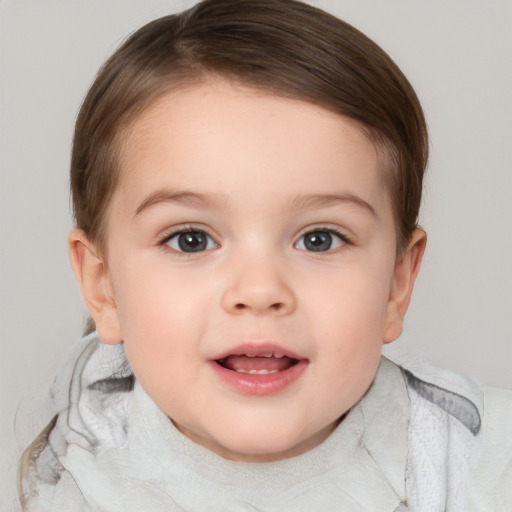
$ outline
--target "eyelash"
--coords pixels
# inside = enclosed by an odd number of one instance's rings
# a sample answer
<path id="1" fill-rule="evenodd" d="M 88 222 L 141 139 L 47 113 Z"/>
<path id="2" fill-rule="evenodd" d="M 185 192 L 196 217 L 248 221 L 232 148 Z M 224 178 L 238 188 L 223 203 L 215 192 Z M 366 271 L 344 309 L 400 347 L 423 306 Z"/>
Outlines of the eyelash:
<path id="1" fill-rule="evenodd" d="M 213 236 L 211 235 L 203 228 L 190 225 L 186 225 L 172 230 L 166 233 L 157 241 L 157 245 L 163 249 L 163 250 L 170 251 L 174 254 L 180 257 L 190 257 L 196 254 L 200 254 L 206 252 L 206 250 L 202 251 L 198 251 L 197 253 L 193 252 L 180 251 L 172 248 L 167 245 L 169 241 L 173 239 L 176 236 L 188 233 L 203 233 L 212 240 L 218 247 L 219 245 L 215 240 Z"/>
<path id="2" fill-rule="evenodd" d="M 213 236 L 208 233 L 205 229 L 189 225 L 178 228 L 166 233 L 158 240 L 157 245 L 163 249 L 172 251 L 175 254 L 182 257 L 190 257 L 195 254 L 202 253 L 212 249 L 206 249 L 202 251 L 194 252 L 179 251 L 168 246 L 168 242 L 178 235 L 189 233 L 203 233 L 212 240 L 213 240 L 217 247 L 219 247 Z M 292 246 L 296 248 L 300 241 L 309 234 L 324 232 L 335 236 L 342 241 L 341 247 L 352 244 L 351 240 L 347 236 L 336 229 L 330 227 L 320 226 L 315 226 L 301 234 L 297 241 Z M 335 248 L 317 252 L 324 253 L 333 253 L 338 247 Z M 308 252 L 316 252 L 305 249 L 299 249 Z"/>
<path id="3" fill-rule="evenodd" d="M 309 234 L 317 233 L 322 232 L 328 233 L 337 237 L 342 241 L 341 247 L 348 245 L 353 245 L 351 239 L 346 235 L 335 229 L 331 227 L 321 226 L 314 226 L 313 228 L 309 229 L 300 235 L 299 239 L 294 244 L 295 249 L 300 240 L 301 240 Z M 323 253 L 331 253 L 337 251 L 340 247 L 335 248 L 326 251 L 317 251 Z M 316 252 L 314 251 L 305 251 L 308 252 Z"/>

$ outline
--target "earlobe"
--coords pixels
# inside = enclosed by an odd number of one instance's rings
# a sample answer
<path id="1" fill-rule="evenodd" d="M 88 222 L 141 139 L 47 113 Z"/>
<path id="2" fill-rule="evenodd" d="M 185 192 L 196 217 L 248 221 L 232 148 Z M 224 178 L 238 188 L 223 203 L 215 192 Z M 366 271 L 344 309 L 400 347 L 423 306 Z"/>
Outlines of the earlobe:
<path id="1" fill-rule="evenodd" d="M 388 343 L 393 341 L 399 337 L 402 331 L 404 318 L 410 302 L 415 281 L 420 269 L 422 258 L 425 250 L 427 238 L 426 234 L 421 228 L 415 230 L 408 246 L 404 252 L 396 262 L 393 277 L 386 314 L 383 339 L 384 343 Z"/>
<path id="2" fill-rule="evenodd" d="M 73 229 L 68 238 L 69 255 L 72 268 L 81 290 L 88 309 L 95 322 L 98 334 L 103 343 L 114 344 L 122 342 L 122 336 L 116 303 L 107 268 L 102 260 L 97 254 L 96 248 L 90 241 L 85 233 L 79 229 Z"/>

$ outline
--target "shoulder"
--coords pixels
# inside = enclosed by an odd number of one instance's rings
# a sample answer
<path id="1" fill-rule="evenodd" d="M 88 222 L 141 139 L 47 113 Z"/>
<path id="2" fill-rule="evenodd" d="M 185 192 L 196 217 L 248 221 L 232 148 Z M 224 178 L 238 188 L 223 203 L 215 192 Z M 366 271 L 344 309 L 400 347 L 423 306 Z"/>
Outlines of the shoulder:
<path id="1" fill-rule="evenodd" d="M 24 452 L 19 467 L 19 496 L 23 511 L 29 512 L 47 512 L 61 510 L 65 510 L 69 512 L 88 512 L 87 505 L 68 471 L 61 465 L 49 441 L 49 437 L 56 425 L 57 415 L 52 420 Z"/>
<path id="2" fill-rule="evenodd" d="M 401 368 L 412 404 L 418 407 L 427 407 L 439 414 L 444 414 L 451 420 L 455 420 L 474 436 L 478 435 L 482 425 L 482 417 L 484 406 L 484 399 L 483 388 L 479 382 L 462 375 L 443 369 L 426 364 L 412 370 Z"/>
<path id="3" fill-rule="evenodd" d="M 124 445 L 127 436 L 126 427 L 130 410 L 134 378 L 125 356 L 123 347 L 102 344 L 94 332 L 74 345 L 68 360 L 57 376 L 50 391 L 53 419 L 25 451 L 20 462 L 18 482 L 20 499 L 26 512 L 42 512 L 60 510 L 71 512 L 84 512 L 90 509 L 68 466 L 73 464 L 74 447 L 94 457 L 99 452 Z"/>
<path id="4" fill-rule="evenodd" d="M 481 510 L 508 511 L 512 510 L 512 390 L 503 389 L 487 386 L 483 388 L 484 394 L 484 405 L 482 427 L 481 431 L 482 443 L 476 467 L 472 475 L 469 494 L 470 498 L 471 510 L 477 511 Z"/>
<path id="5" fill-rule="evenodd" d="M 439 489 L 445 488 L 451 501 L 458 500 L 472 512 L 481 510 L 512 511 L 512 391 L 483 385 L 477 381 L 449 371 L 426 365 L 416 365 L 412 370 L 401 368 L 410 400 L 411 411 L 409 433 L 409 459 L 411 492 L 422 494 L 436 482 Z M 428 486 L 421 480 L 429 472 Z"/>

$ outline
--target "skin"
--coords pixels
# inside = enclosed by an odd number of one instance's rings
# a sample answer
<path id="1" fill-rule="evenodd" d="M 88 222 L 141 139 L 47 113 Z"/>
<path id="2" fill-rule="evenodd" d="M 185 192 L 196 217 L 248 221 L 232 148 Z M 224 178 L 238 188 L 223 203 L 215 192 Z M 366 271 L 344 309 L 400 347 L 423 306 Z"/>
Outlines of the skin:
<path id="1" fill-rule="evenodd" d="M 106 250 L 101 253 L 82 231 L 74 229 L 69 238 L 72 265 L 102 340 L 107 343 L 124 343 L 130 364 L 144 390 L 187 437 L 229 460 L 269 462 L 303 453 L 325 440 L 340 417 L 362 397 L 375 376 L 383 344 L 399 337 L 425 245 L 425 234 L 418 229 L 404 253 L 397 257 L 393 214 L 379 156 L 374 146 L 353 122 L 315 105 L 269 94 L 219 79 L 169 93 L 141 115 L 127 133 L 121 159 L 122 178 L 108 208 Z M 308 363 L 298 379 L 278 393 L 253 397 L 226 386 L 211 368 L 211 359 L 243 343 L 256 344 L 271 342 L 297 354 Z M 206 251 L 180 253 L 179 234 L 162 243 L 178 230 L 200 230 L 208 235 Z M 317 252 L 307 249 L 304 233 L 333 230 L 331 249 Z"/>

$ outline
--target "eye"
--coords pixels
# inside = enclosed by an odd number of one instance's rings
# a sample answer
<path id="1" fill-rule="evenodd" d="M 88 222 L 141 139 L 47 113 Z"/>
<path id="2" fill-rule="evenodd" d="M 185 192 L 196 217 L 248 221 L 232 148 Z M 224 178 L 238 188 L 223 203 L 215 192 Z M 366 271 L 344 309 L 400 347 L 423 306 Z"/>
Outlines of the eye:
<path id="1" fill-rule="evenodd" d="M 162 245 L 166 245 L 172 249 L 179 252 L 193 253 L 200 252 L 216 248 L 219 245 L 214 241 L 212 237 L 205 232 L 200 230 L 187 230 L 173 233 L 162 242 Z"/>
<path id="2" fill-rule="evenodd" d="M 334 230 L 324 229 L 315 229 L 317 230 L 310 231 L 301 236 L 295 245 L 295 248 L 313 252 L 326 252 L 340 247 L 348 243 L 347 238 Z"/>

